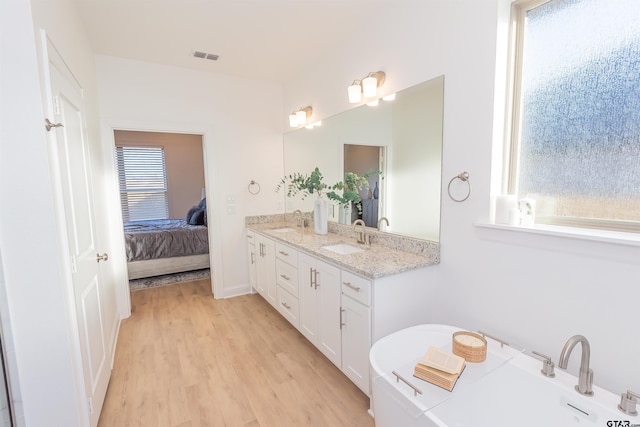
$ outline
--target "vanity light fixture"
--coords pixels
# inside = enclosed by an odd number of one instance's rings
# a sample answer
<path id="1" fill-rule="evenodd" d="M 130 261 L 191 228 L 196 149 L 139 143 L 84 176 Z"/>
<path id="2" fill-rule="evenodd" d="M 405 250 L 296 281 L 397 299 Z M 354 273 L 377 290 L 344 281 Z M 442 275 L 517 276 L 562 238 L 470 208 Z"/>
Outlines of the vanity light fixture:
<path id="1" fill-rule="evenodd" d="M 305 125 L 305 128 L 308 129 L 314 129 L 312 128 L 320 126 L 322 125 L 322 121 L 319 121 Z"/>
<path id="2" fill-rule="evenodd" d="M 348 88 L 349 103 L 357 103 L 361 101 L 362 97 L 369 98 L 377 96 L 377 88 L 381 86 L 384 83 L 386 76 L 383 71 L 379 71 L 375 72 L 371 72 L 364 78 L 360 80 L 355 80 Z"/>
<path id="3" fill-rule="evenodd" d="M 355 80 L 348 88 L 348 93 L 349 103 L 359 103 L 361 100 L 362 89 L 360 80 Z"/>
<path id="4" fill-rule="evenodd" d="M 378 106 L 379 102 L 379 99 L 377 99 L 367 102 L 367 105 L 373 107 L 374 107 Z"/>
<path id="5" fill-rule="evenodd" d="M 299 109 L 299 110 L 292 112 L 289 116 L 289 121 L 290 127 L 297 127 L 306 125 L 307 118 L 311 117 L 313 111 L 311 106 L 307 106 Z"/>

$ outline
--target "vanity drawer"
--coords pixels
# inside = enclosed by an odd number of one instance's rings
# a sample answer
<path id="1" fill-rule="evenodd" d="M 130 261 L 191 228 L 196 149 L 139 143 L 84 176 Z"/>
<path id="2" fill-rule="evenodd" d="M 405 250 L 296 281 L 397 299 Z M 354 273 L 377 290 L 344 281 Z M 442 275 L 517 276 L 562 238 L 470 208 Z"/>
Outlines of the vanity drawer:
<path id="1" fill-rule="evenodd" d="M 297 266 L 298 260 L 298 252 L 290 247 L 284 244 L 276 242 L 276 257 L 294 266 Z"/>
<path id="2" fill-rule="evenodd" d="M 342 294 L 346 295 L 368 306 L 371 306 L 371 281 L 360 277 L 343 270 L 342 273 L 342 282 L 341 286 L 342 290 Z"/>
<path id="3" fill-rule="evenodd" d="M 298 299 L 292 295 L 281 286 L 277 286 L 277 310 L 294 326 L 298 329 L 299 327 L 299 308 Z"/>
<path id="4" fill-rule="evenodd" d="M 293 295 L 297 297 L 298 295 L 298 273 L 297 268 L 278 258 L 276 261 L 276 281 L 279 286 L 281 286 L 288 291 Z"/>

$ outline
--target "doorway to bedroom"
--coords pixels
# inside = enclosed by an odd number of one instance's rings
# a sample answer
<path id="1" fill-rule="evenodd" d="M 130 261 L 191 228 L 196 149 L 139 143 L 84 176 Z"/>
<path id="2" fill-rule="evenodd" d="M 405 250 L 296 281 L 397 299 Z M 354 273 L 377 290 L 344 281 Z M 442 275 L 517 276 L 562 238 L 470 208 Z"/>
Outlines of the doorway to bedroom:
<path id="1" fill-rule="evenodd" d="M 207 224 L 205 167 L 202 135 L 196 134 L 118 130 L 114 130 L 114 136 L 125 241 L 126 257 L 130 290 L 135 290 L 196 280 L 210 279 L 209 248 Z"/>

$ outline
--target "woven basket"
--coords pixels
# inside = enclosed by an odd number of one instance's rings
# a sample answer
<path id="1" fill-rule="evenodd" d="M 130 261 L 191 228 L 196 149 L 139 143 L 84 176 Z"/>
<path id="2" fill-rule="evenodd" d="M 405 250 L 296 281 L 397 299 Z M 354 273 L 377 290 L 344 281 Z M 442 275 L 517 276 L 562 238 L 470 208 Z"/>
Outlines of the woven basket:
<path id="1" fill-rule="evenodd" d="M 452 339 L 452 348 L 454 354 L 464 358 L 465 361 L 475 363 L 482 362 L 486 359 L 487 343 L 486 339 L 482 335 L 467 331 L 454 332 Z"/>

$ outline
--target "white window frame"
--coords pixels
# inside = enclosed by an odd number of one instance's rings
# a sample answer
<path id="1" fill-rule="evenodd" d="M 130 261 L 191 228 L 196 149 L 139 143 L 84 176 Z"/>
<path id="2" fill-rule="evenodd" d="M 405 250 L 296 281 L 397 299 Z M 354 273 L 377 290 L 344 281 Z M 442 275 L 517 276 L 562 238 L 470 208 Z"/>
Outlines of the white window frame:
<path id="1" fill-rule="evenodd" d="M 516 0 L 511 5 L 509 40 L 509 48 L 507 68 L 507 87 L 505 125 L 505 135 L 506 139 L 504 154 L 504 163 L 502 185 L 502 192 L 506 194 L 518 194 L 518 171 L 520 160 L 521 101 L 522 97 L 523 49 L 525 18 L 526 12 L 552 0 Z M 536 222 L 555 226 L 562 226 L 640 233 L 640 224 L 632 221 L 560 217 L 542 217 L 536 216 Z"/>
<path id="2" fill-rule="evenodd" d="M 115 150 L 117 168 L 119 184 L 119 189 L 121 205 L 121 210 L 124 222 L 131 221 L 142 220 L 130 217 L 130 210 L 126 200 L 126 195 L 133 193 L 148 193 L 161 194 L 163 198 L 161 205 L 160 210 L 149 210 L 155 214 L 153 219 L 167 219 L 169 215 L 168 202 L 167 180 L 166 171 L 166 161 L 164 147 L 162 146 L 139 145 L 131 144 L 117 144 Z M 163 185 L 162 188 L 156 187 L 141 187 L 130 190 L 123 188 L 123 178 L 121 174 L 119 150 L 125 149 L 157 149 L 161 151 L 161 163 Z"/>

